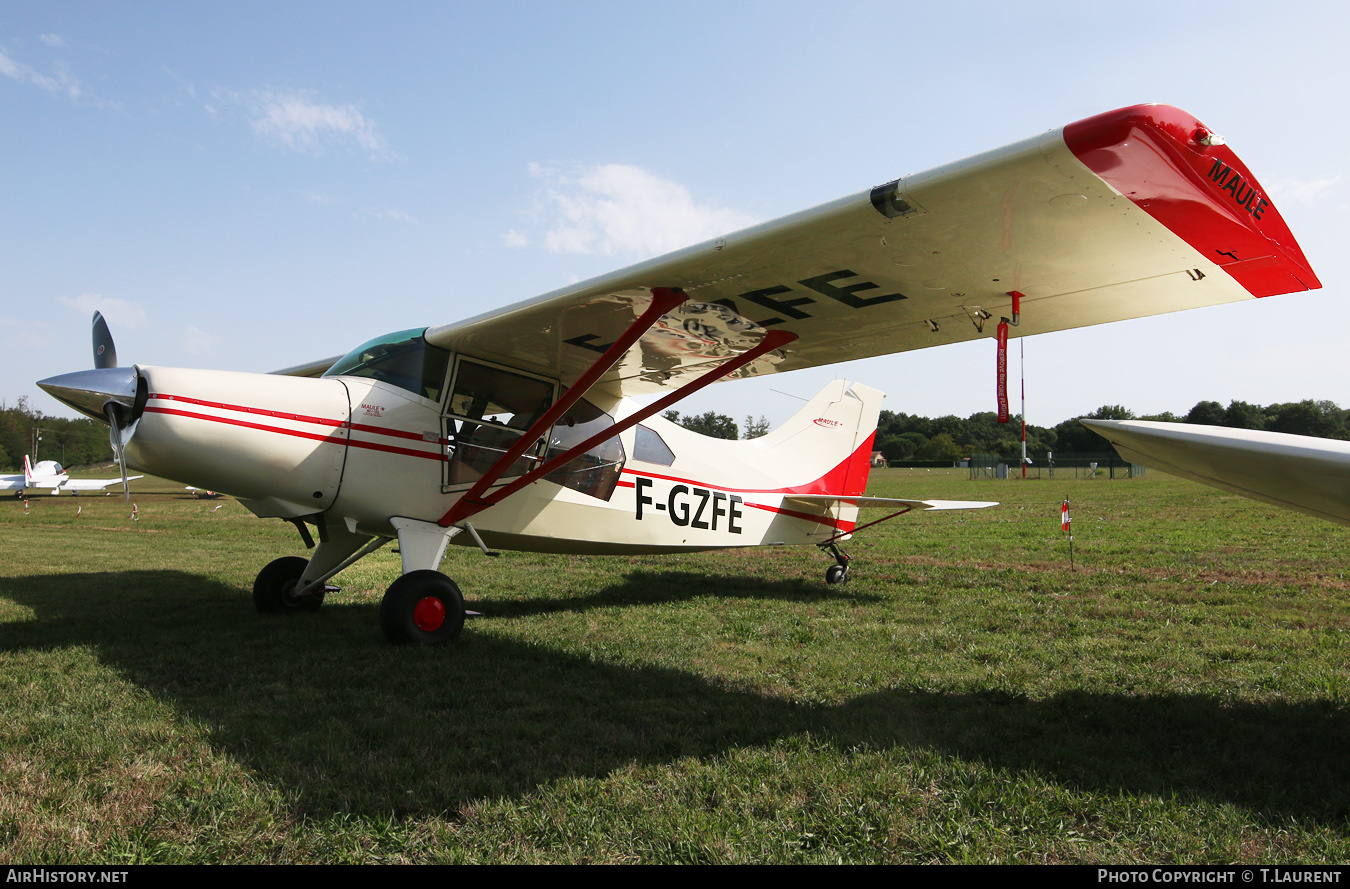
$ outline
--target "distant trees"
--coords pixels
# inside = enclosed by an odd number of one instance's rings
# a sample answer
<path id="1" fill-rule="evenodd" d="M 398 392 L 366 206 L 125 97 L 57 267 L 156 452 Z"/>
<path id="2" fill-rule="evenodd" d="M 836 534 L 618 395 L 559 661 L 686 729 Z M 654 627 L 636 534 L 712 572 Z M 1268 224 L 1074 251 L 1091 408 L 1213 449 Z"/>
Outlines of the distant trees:
<path id="1" fill-rule="evenodd" d="M 771 426 L 767 418 L 762 415 L 756 420 L 751 416 L 747 416 L 745 420 L 745 425 L 742 431 L 742 438 L 747 440 L 761 437 L 766 434 L 771 430 Z"/>
<path id="2" fill-rule="evenodd" d="M 1111 450 L 1105 439 L 1082 424 L 1080 419 L 1135 419 L 1193 423 L 1273 431 L 1350 440 L 1350 412 L 1329 401 L 1304 401 L 1264 406 L 1233 400 L 1226 408 L 1216 401 L 1200 401 L 1181 418 L 1169 412 L 1140 416 L 1122 405 L 1104 405 L 1086 415 L 1066 420 L 1051 428 L 1027 425 L 1027 454 L 1039 463 L 1047 451 L 1059 453 L 1097 453 Z M 959 459 L 975 453 L 994 454 L 1009 465 L 1021 459 L 1020 418 L 1014 416 L 1008 424 L 999 424 L 993 412 L 976 413 L 963 420 L 952 415 L 933 419 L 883 410 L 879 420 L 875 447 L 890 461 Z"/>
<path id="3" fill-rule="evenodd" d="M 72 419 L 46 416 L 30 408 L 26 398 L 21 397 L 13 408 L 0 403 L 0 470 L 11 472 L 21 471 L 23 455 L 32 455 L 36 459 L 56 460 L 68 466 L 107 462 L 112 458 L 107 427 L 88 419 Z M 38 452 L 33 454 L 34 435 L 40 436 Z"/>
<path id="4" fill-rule="evenodd" d="M 965 419 L 950 415 L 933 419 L 883 410 L 879 418 L 876 446 L 888 460 L 954 460 L 966 457 L 973 453 L 994 453 L 1009 462 L 1019 462 L 1021 453 L 1021 421 L 1016 416 L 1008 424 L 999 424 L 993 412 L 976 413 Z M 1055 446 L 1054 431 L 1043 427 L 1027 425 L 1028 453 L 1041 454 Z"/>
<path id="5" fill-rule="evenodd" d="M 1223 425 L 1226 419 L 1226 411 L 1217 401 L 1201 401 L 1196 404 L 1186 416 L 1185 422 L 1190 424 L 1213 425 Z"/>
<path id="6" fill-rule="evenodd" d="M 734 440 L 739 438 L 739 430 L 734 420 L 729 416 L 712 411 L 695 416 L 683 416 L 676 411 L 670 410 L 663 413 L 664 418 L 687 429 L 710 437 Z"/>

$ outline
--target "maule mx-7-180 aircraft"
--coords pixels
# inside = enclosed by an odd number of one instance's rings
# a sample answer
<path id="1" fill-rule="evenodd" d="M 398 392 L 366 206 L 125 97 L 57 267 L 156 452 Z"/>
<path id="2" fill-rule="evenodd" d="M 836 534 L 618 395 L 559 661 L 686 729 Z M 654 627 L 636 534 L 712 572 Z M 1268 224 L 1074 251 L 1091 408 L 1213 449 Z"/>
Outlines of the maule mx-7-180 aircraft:
<path id="1" fill-rule="evenodd" d="M 101 479 L 71 479 L 59 463 L 52 461 L 40 461 L 35 465 L 31 464 L 29 455 L 24 456 L 24 474 L 6 475 L 0 476 L 0 491 L 12 491 L 19 497 L 32 493 L 46 493 L 57 496 L 63 490 L 75 494 L 82 492 L 104 491 L 112 485 L 122 482 L 123 478 Z M 134 476 L 127 479 L 129 481 L 142 476 Z"/>
<path id="2" fill-rule="evenodd" d="M 759 440 L 733 442 L 708 439 L 661 420 L 659 413 L 710 383 L 997 335 L 1002 360 L 1009 333 L 1027 335 L 1321 287 L 1295 239 L 1259 183 L 1217 134 L 1180 109 L 1152 104 L 1114 111 L 1002 148 L 688 248 L 465 321 L 379 336 L 344 355 L 267 375 L 117 364 L 105 325 L 95 320 L 95 369 L 43 380 L 48 393 L 108 424 L 122 465 L 235 496 L 257 516 L 287 519 L 315 549 L 309 560 L 282 557 L 260 570 L 253 599 L 263 612 L 318 608 L 331 577 L 392 538 L 399 541 L 403 572 L 383 596 L 379 621 L 390 640 L 440 644 L 457 636 L 465 616 L 459 588 L 437 571 L 448 543 L 552 552 L 654 553 L 769 544 L 815 544 L 835 556 L 826 579 L 843 580 L 849 565 L 836 545 L 856 529 L 859 508 L 917 509 L 991 505 L 863 498 L 881 392 L 837 381 L 815 396 L 793 420 Z M 633 396 L 662 396 L 639 408 Z"/>

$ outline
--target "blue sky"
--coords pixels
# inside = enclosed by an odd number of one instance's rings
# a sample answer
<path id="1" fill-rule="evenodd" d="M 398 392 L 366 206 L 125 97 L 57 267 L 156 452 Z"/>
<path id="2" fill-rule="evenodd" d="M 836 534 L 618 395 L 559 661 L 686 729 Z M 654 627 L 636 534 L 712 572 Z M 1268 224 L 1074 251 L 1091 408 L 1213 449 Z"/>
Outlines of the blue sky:
<path id="1" fill-rule="evenodd" d="M 90 366 L 88 318 L 99 307 L 111 322 L 122 362 L 265 371 L 339 353 L 383 331 L 453 322 L 750 223 L 783 215 L 1117 107 L 1154 100 L 1182 106 L 1225 136 L 1274 198 L 1326 287 L 1317 292 L 1027 339 L 1028 419 L 1048 425 L 1112 402 L 1147 412 L 1188 410 L 1198 399 L 1267 403 L 1315 397 L 1350 406 L 1342 315 L 1350 193 L 1345 86 L 1350 80 L 1344 41 L 1350 14 L 1337 4 L 1137 2 L 1096 13 L 1079 4 L 734 3 L 340 3 L 3 3 L 0 30 L 0 400 L 26 397 L 43 413 L 68 413 L 34 386 L 35 379 Z M 708 388 L 685 407 L 784 420 L 809 395 L 836 373 L 888 392 L 887 409 L 934 416 L 994 409 L 993 340 Z"/>

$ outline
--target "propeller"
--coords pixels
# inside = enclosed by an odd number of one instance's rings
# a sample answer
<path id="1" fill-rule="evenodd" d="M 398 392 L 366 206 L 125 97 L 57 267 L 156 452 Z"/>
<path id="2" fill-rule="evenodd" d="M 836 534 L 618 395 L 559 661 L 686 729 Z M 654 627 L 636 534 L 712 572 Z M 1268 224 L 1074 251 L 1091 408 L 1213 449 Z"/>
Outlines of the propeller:
<path id="1" fill-rule="evenodd" d="M 145 382 L 135 367 L 121 368 L 117 366 L 116 349 L 107 323 L 99 312 L 95 312 L 92 323 L 93 369 L 66 374 L 40 381 L 38 385 L 58 400 L 91 417 L 108 423 L 110 428 L 110 443 L 115 454 L 121 474 L 124 495 L 130 503 L 129 483 L 124 446 L 143 410 L 147 394 Z"/>
<path id="2" fill-rule="evenodd" d="M 116 349 L 108 326 L 101 313 L 96 311 L 93 316 L 92 329 L 92 341 L 95 369 L 117 368 Z"/>
<path id="3" fill-rule="evenodd" d="M 100 312 L 95 311 L 92 321 L 92 343 L 94 366 L 96 370 L 117 368 L 116 348 L 109 327 Z M 103 409 L 110 426 L 110 443 L 115 454 L 122 478 L 122 484 L 126 501 L 130 502 L 128 475 L 125 462 L 122 415 L 123 406 L 114 401 L 107 401 Z"/>

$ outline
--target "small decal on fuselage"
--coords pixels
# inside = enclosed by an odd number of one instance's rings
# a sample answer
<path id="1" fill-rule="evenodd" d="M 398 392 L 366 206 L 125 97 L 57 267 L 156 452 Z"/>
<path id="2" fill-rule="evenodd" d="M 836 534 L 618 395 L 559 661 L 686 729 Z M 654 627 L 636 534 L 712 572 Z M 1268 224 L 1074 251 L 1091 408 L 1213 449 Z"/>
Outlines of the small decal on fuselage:
<path id="1" fill-rule="evenodd" d="M 381 405 L 377 405 L 362 403 L 360 406 L 364 414 L 368 416 L 381 417 L 386 408 Z"/>
<path id="2" fill-rule="evenodd" d="M 815 418 L 813 423 L 824 428 L 835 429 L 841 428 L 845 425 L 842 422 L 825 418 Z"/>
<path id="3" fill-rule="evenodd" d="M 674 484 L 666 492 L 664 498 L 647 494 L 655 485 L 653 479 L 637 476 L 635 480 L 636 504 L 636 519 L 640 521 L 651 517 L 653 512 L 664 513 L 666 518 L 676 526 L 741 534 L 743 529 L 738 523 L 743 517 L 741 509 L 743 498 L 739 495 L 682 484 Z M 644 515 L 644 506 L 650 507 Z"/>

